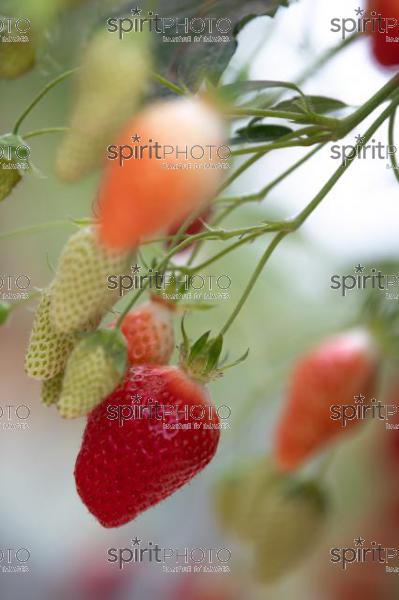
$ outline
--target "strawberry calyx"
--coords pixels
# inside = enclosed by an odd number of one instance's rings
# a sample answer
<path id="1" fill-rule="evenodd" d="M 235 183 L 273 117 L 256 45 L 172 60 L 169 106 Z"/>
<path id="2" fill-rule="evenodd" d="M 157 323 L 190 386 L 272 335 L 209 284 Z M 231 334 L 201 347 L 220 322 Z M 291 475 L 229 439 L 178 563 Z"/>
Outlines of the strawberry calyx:
<path id="1" fill-rule="evenodd" d="M 16 155 L 16 151 L 20 148 L 30 148 L 26 142 L 20 135 L 12 133 L 7 133 L 0 136 L 0 147 L 2 150 L 3 160 L 6 162 L 10 162 L 14 161 L 19 162 L 23 161 L 25 162 L 29 162 L 29 154 L 25 157 L 21 157 L 18 155 Z M 7 156 L 11 152 L 12 156 L 8 159 Z"/>
<path id="2" fill-rule="evenodd" d="M 192 345 L 186 333 L 183 317 L 181 324 L 181 328 L 183 339 L 180 349 L 180 366 L 187 374 L 190 378 L 203 384 L 207 383 L 222 376 L 226 370 L 233 367 L 246 360 L 249 353 L 249 348 L 242 356 L 232 363 L 226 364 L 226 357 L 221 358 L 224 340 L 221 334 L 216 337 L 211 337 L 211 332 L 210 330 L 201 335 Z"/>
<path id="3" fill-rule="evenodd" d="M 127 344 L 123 335 L 119 329 L 105 330 L 107 329 L 101 329 L 91 333 L 82 335 L 82 345 L 88 350 L 101 346 L 103 349 L 107 357 L 112 363 L 115 369 L 122 378 L 127 368 L 128 361 L 127 354 Z"/>

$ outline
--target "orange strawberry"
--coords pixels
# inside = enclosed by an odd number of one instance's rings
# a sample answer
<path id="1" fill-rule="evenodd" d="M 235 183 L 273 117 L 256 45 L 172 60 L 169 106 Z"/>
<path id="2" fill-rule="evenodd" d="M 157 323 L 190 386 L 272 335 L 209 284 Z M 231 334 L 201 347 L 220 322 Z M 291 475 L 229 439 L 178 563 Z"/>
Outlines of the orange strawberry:
<path id="1" fill-rule="evenodd" d="M 100 235 L 105 245 L 114 249 L 124 249 L 136 247 L 140 241 L 149 236 L 168 229 L 191 213 L 207 205 L 216 192 L 221 180 L 221 169 L 216 166 L 222 162 L 220 156 L 225 156 L 226 148 L 219 150 L 226 142 L 222 119 L 213 107 L 204 101 L 192 96 L 177 99 L 160 101 L 149 106 L 130 121 L 109 156 L 110 161 L 99 191 Z M 121 152 L 130 159 L 121 160 Z"/>

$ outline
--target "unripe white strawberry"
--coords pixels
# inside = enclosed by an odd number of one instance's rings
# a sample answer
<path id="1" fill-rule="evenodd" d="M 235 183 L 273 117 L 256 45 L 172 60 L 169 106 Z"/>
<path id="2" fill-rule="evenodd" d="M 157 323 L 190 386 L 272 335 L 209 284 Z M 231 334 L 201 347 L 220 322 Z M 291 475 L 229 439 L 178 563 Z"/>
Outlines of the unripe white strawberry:
<path id="1" fill-rule="evenodd" d="M 52 293 L 51 288 L 44 291 L 35 315 L 29 343 L 25 359 L 25 371 L 32 378 L 40 380 L 50 380 L 64 370 L 66 362 L 74 344 L 74 340 L 72 336 L 65 335 L 56 331 L 52 323 L 50 316 L 50 308 Z"/>
<path id="2" fill-rule="evenodd" d="M 57 403 L 59 399 L 61 391 L 64 373 L 60 373 L 50 380 L 43 381 L 41 391 L 41 397 L 42 403 L 46 406 L 50 406 Z"/>
<path id="3" fill-rule="evenodd" d="M 101 246 L 97 239 L 95 227 L 82 228 L 70 238 L 65 246 L 60 258 L 53 286 L 50 312 L 53 325 L 58 332 L 66 334 L 87 330 L 87 324 L 97 320 L 97 324 L 118 299 L 118 291 L 107 288 L 107 278 L 111 275 L 117 275 L 125 273 L 128 269 L 130 257 L 127 253 L 113 252 L 108 250 Z"/>
<path id="4" fill-rule="evenodd" d="M 77 181 L 99 166 L 106 157 L 107 147 L 115 142 L 115 138 L 121 128 L 137 107 L 146 85 L 151 62 L 147 35 L 143 32 L 119 39 L 117 35 L 101 30 L 95 34 L 90 41 L 85 53 L 82 66 L 77 76 L 77 86 L 75 104 L 71 115 L 70 128 L 57 153 L 56 172 L 61 179 L 67 181 Z"/>
<path id="5" fill-rule="evenodd" d="M 237 513 L 242 495 L 242 479 L 240 474 L 231 473 L 223 478 L 216 486 L 214 498 L 215 504 L 215 510 L 219 525 L 224 533 L 231 534 L 236 534 L 236 523 Z"/>
<path id="6" fill-rule="evenodd" d="M 272 486 L 264 496 L 257 509 L 259 526 L 254 539 L 255 577 L 262 583 L 268 584 L 274 582 L 291 571 L 302 563 L 315 549 L 321 537 L 326 520 L 327 513 L 325 496 L 316 483 L 310 482 L 299 483 L 286 481 L 284 484 Z"/>
<path id="7" fill-rule="evenodd" d="M 108 330 L 104 331 L 100 330 L 83 338 L 72 351 L 67 363 L 60 396 L 58 403 L 58 409 L 62 417 L 70 419 L 86 415 L 117 387 L 125 371 L 127 354 L 125 342 L 120 332 Z"/>

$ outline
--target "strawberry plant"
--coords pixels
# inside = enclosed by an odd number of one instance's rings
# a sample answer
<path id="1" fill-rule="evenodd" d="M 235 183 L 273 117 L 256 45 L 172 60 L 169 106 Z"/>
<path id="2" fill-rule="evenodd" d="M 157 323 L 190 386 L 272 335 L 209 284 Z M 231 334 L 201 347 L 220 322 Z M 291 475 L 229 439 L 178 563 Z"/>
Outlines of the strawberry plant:
<path id="1" fill-rule="evenodd" d="M 249 554 L 251 579 L 265 586 L 280 581 L 312 557 L 328 534 L 328 520 L 334 518 L 334 487 L 324 478 L 336 449 L 364 435 L 363 413 L 355 410 L 346 428 L 335 416 L 356 399 L 369 410 L 385 386 L 387 364 L 397 368 L 397 308 L 380 299 L 376 288 L 349 318 L 331 322 L 328 335 L 315 339 L 312 314 L 308 321 L 309 337 L 299 352 L 289 330 L 302 320 L 293 309 L 288 325 L 279 316 L 284 299 L 264 308 L 259 289 L 276 283 L 271 264 L 287 251 L 300 271 L 300 252 L 293 251 L 309 221 L 335 190 L 347 184 L 376 137 L 385 128 L 389 171 L 386 185 L 399 183 L 395 130 L 399 99 L 399 73 L 388 69 L 399 65 L 398 44 L 369 27 L 368 14 L 375 12 L 386 22 L 399 21 L 397 2 L 372 0 L 359 12 L 358 31 L 317 56 L 297 78 L 251 78 L 251 63 L 239 63 L 242 35 L 260 22 L 283 18 L 296 4 L 287 0 L 173 0 L 156 8 L 149 2 L 138 8 L 119 2 L 43 1 L 41 8 L 30 0 L 25 7 L 32 26 L 28 43 L 0 42 L 0 78 L 15 79 L 14 86 L 29 82 L 25 108 L 0 133 L 0 209 L 7 210 L 22 193 L 47 193 L 45 174 L 51 177 L 61 200 L 81 193 L 92 210 L 56 205 L 63 218 L 42 222 L 36 217 L 21 227 L 0 232 L 0 243 L 40 233 L 44 237 L 56 229 L 73 228 L 70 236 L 60 236 L 63 245 L 56 264 L 46 257 L 51 275 L 26 298 L 0 301 L 0 326 L 4 332 L 16 326 L 15 313 L 38 299 L 25 356 L 25 375 L 40 382 L 42 403 L 66 428 L 73 426 L 65 420 L 82 418 L 83 437 L 74 472 L 77 494 L 97 527 L 116 528 L 130 523 L 144 513 L 185 487 L 213 461 L 216 473 L 213 508 L 222 536 L 237 541 Z M 349 98 L 331 96 L 308 80 L 342 54 L 353 52 L 354 44 L 372 47 L 382 83 L 356 107 Z M 221 268 L 226 262 L 240 273 L 233 296 L 221 311 L 199 293 L 211 268 Z M 266 203 L 273 193 L 283 193 L 289 181 L 308 198 L 293 215 Z M 232 394 L 241 395 L 232 434 L 224 436 L 218 409 Z M 286 343 L 283 369 L 276 368 L 279 394 L 268 385 L 269 350 Z M 254 450 L 241 434 L 246 417 L 262 423 L 262 447 Z M 59 47 L 54 64 L 48 61 L 58 31 L 69 31 L 76 44 L 66 60 Z M 327 175 L 317 169 L 317 159 L 343 144 L 344 159 Z M 262 389 L 253 395 L 251 365 L 252 356 L 261 357 Z M 36 114 L 64 118 L 30 130 L 25 124 Z M 280 397 L 272 424 L 264 411 L 267 395 Z M 183 42 L 168 30 L 182 21 L 193 30 Z M 228 470 L 216 472 L 225 457 L 224 438 L 233 440 Z M 261 167 L 262 184 L 250 191 L 252 168 Z M 11 24 L 22 18 L 22 5 L 9 6 Z M 40 157 L 46 141 L 51 145 L 51 167 Z M 251 335 L 243 323 L 251 313 L 256 326 Z M 269 175 L 269 156 L 278 164 L 278 175 Z M 357 135 L 351 151 L 346 152 L 345 139 Z M 296 153 L 290 163 L 279 161 Z M 389 36 L 397 37 L 397 22 Z M 200 478 L 191 487 L 200 490 Z M 195 32 L 200 25 L 210 31 Z M 314 179 L 308 175 L 314 164 Z"/>

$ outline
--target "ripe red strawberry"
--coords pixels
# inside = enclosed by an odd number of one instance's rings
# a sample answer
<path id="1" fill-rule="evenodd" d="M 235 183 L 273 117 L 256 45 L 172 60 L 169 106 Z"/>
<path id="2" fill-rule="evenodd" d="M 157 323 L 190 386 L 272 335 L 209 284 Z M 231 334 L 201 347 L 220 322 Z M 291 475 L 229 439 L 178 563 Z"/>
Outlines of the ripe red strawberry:
<path id="1" fill-rule="evenodd" d="M 198 217 L 182 232 L 182 236 L 187 235 L 192 236 L 202 232 L 204 229 L 204 223 L 209 222 L 213 214 L 213 210 L 211 205 L 204 210 L 202 214 Z M 184 224 L 189 215 L 186 218 L 172 225 L 167 232 L 167 236 L 171 237 L 176 235 Z M 168 240 L 165 244 L 166 248 L 170 248 L 172 244 L 172 240 Z M 187 252 L 192 246 L 187 246 L 181 253 Z M 182 241 L 180 238 L 180 242 Z"/>
<path id="2" fill-rule="evenodd" d="M 168 364 L 174 349 L 173 310 L 170 305 L 159 301 L 150 300 L 127 314 L 122 323 L 121 330 L 127 342 L 128 354 L 128 360 L 131 365 L 148 364 L 156 364 L 163 365 Z"/>
<path id="3" fill-rule="evenodd" d="M 332 406 L 355 405 L 354 397 L 360 394 L 364 396 L 366 401 L 370 401 L 376 384 L 378 361 L 374 345 L 367 332 L 360 330 L 345 333 L 332 338 L 323 343 L 299 361 L 291 379 L 287 405 L 283 413 L 278 426 L 275 453 L 275 457 L 280 468 L 288 470 L 296 469 L 307 459 L 324 447 L 330 440 L 357 425 L 359 420 L 355 418 L 347 422 L 347 428 L 343 429 L 341 419 L 333 420 Z"/>
<path id="4" fill-rule="evenodd" d="M 397 40 L 399 37 L 399 2 L 396 0 L 368 0 L 368 15 L 370 18 L 373 13 L 376 15 L 373 20 L 373 24 L 368 27 L 367 31 L 371 31 L 373 46 L 373 52 L 376 59 L 382 66 L 393 66 L 399 64 L 399 43 Z"/>
<path id="5" fill-rule="evenodd" d="M 131 521 L 142 512 L 169 496 L 189 481 L 207 465 L 215 454 L 219 440 L 219 420 L 205 387 L 192 380 L 178 367 L 145 365 L 130 368 L 123 384 L 89 415 L 81 449 L 76 461 L 75 476 L 78 493 L 90 512 L 107 528 L 117 527 Z M 119 415 L 124 415 L 124 422 L 119 419 Z"/>

